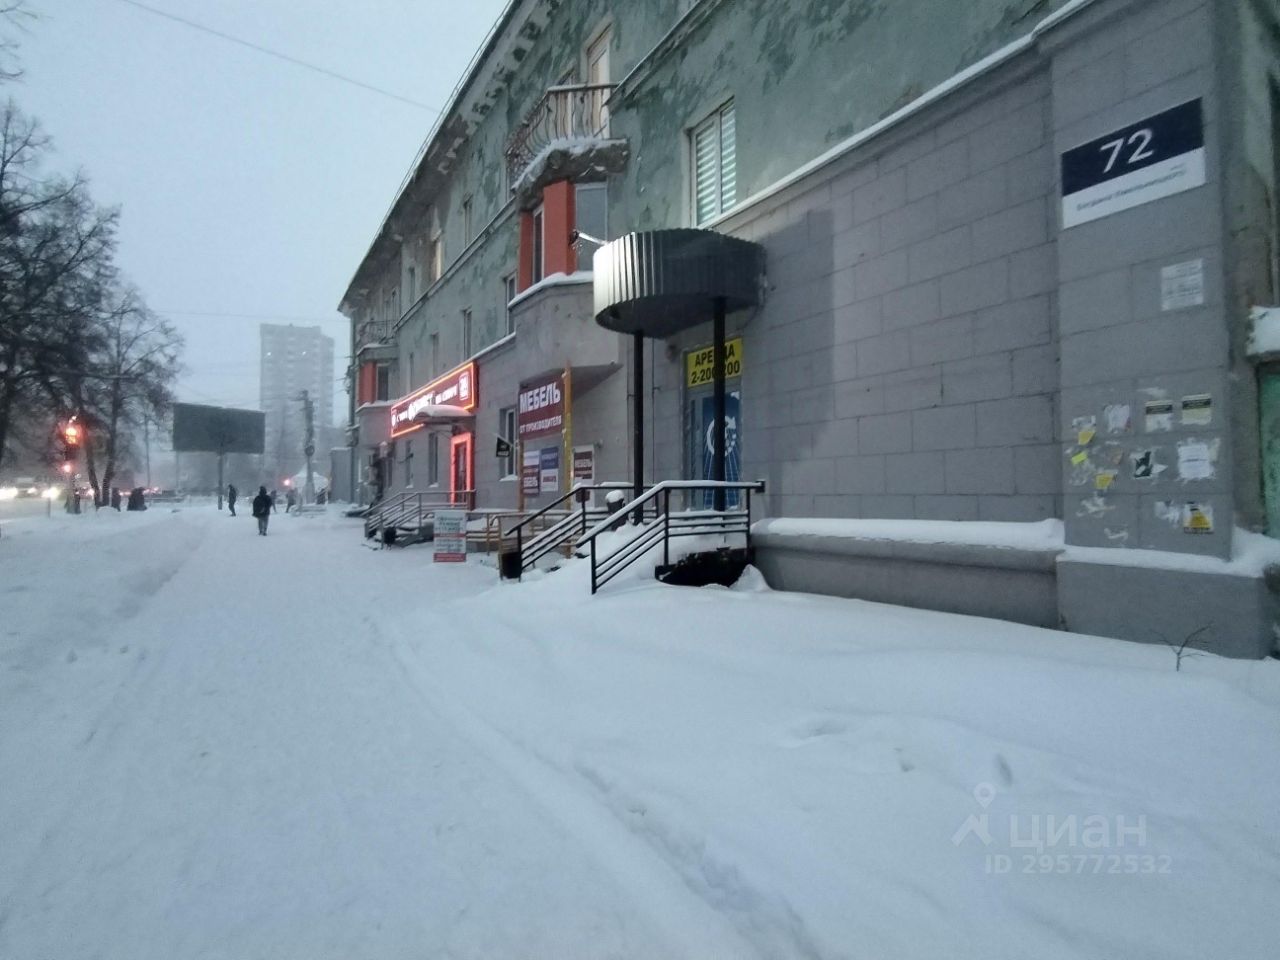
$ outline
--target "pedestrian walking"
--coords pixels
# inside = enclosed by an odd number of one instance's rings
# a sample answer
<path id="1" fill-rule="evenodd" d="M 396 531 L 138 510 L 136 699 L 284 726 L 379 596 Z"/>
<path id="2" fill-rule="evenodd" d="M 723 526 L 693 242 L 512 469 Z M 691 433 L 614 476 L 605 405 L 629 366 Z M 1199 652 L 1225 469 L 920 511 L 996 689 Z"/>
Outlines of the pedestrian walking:
<path id="1" fill-rule="evenodd" d="M 237 488 L 232 484 L 228 484 L 227 493 L 227 499 L 230 516 L 236 516 L 235 507 L 238 494 Z"/>
<path id="2" fill-rule="evenodd" d="M 291 488 L 287 491 L 286 498 L 286 515 L 297 505 L 297 496 L 295 491 Z"/>
<path id="3" fill-rule="evenodd" d="M 122 502 L 122 495 L 120 489 L 116 487 L 111 488 L 110 503 L 111 507 L 117 511 L 120 511 Z"/>
<path id="4" fill-rule="evenodd" d="M 274 489 L 270 492 L 271 506 L 271 512 L 278 512 L 278 491 Z"/>
<path id="5" fill-rule="evenodd" d="M 269 518 L 272 507 L 271 498 L 264 486 L 261 486 L 258 493 L 252 501 L 252 515 L 257 519 L 258 531 L 259 535 L 266 536 Z"/>

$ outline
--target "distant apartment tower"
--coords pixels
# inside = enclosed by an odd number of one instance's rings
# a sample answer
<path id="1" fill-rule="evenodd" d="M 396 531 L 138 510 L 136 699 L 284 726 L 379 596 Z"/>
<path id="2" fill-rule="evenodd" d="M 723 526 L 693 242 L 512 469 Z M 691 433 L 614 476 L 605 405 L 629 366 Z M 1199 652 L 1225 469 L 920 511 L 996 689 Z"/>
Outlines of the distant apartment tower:
<path id="1" fill-rule="evenodd" d="M 305 389 L 315 404 L 316 443 L 319 450 L 321 430 L 333 424 L 334 362 L 334 340 L 323 333 L 319 326 L 306 327 L 276 324 L 260 324 L 260 407 L 264 411 L 266 424 L 265 459 L 267 468 L 276 475 L 289 476 L 300 470 L 304 462 L 304 417 L 299 397 Z"/>

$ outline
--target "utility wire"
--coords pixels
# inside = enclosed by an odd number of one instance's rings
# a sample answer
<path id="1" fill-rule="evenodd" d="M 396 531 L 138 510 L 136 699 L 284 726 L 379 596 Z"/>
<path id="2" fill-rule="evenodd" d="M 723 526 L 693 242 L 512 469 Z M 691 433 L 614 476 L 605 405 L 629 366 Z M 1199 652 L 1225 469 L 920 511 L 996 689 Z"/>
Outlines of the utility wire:
<path id="1" fill-rule="evenodd" d="M 318 65 L 240 38 L 135 0 L 117 0 L 120 2 L 195 30 L 208 34 L 266 55 L 360 88 L 436 114 L 442 112 L 437 108 L 355 79 Z"/>

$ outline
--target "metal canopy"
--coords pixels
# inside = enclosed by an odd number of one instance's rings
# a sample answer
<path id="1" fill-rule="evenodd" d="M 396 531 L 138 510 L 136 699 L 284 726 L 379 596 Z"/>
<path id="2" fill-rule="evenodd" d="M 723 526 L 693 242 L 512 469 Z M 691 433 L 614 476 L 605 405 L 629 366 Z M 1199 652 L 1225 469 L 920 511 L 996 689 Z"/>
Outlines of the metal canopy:
<path id="1" fill-rule="evenodd" d="M 726 313 L 759 304 L 765 251 L 757 244 L 704 229 L 671 229 L 629 234 L 600 247 L 593 256 L 594 310 L 598 324 L 610 330 L 656 338 L 666 337 L 711 320 L 714 304 L 720 300 Z"/>

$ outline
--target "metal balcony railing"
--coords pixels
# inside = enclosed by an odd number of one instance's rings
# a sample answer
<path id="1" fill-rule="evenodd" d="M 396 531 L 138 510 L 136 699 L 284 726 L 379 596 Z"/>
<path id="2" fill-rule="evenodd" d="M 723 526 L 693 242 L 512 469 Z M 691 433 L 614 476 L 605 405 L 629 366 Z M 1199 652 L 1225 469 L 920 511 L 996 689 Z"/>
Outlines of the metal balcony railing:
<path id="1" fill-rule="evenodd" d="M 510 137 L 505 151 L 510 183 L 514 184 L 543 149 L 556 140 L 585 140 L 608 137 L 609 115 L 608 100 L 616 84 L 570 84 L 550 87 Z"/>
<path id="2" fill-rule="evenodd" d="M 373 345 L 394 343 L 394 327 L 390 322 L 382 320 L 376 321 L 367 321 L 357 326 L 357 348 Z"/>

